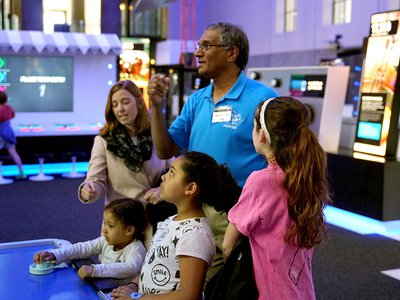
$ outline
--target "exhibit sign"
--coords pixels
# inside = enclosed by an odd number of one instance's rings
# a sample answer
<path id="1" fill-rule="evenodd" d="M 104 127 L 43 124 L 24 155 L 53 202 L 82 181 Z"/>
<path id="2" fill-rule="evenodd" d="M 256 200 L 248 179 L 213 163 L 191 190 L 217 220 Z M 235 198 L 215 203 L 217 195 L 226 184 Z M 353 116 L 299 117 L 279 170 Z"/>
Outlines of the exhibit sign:
<path id="1" fill-rule="evenodd" d="M 361 82 L 360 95 L 360 105 L 353 151 L 388 157 L 395 156 L 396 152 L 398 136 L 399 100 L 399 89 L 398 70 L 400 55 L 400 34 L 399 29 L 400 11 L 392 11 L 388 12 L 375 14 L 371 16 L 371 26 L 366 55 Z"/>
<path id="2" fill-rule="evenodd" d="M 122 48 L 122 52 L 119 56 L 118 61 L 118 67 L 119 71 L 118 78 L 120 80 L 131 80 L 140 88 L 144 98 L 146 106 L 149 108 L 149 100 L 148 96 L 147 91 L 148 80 L 150 79 L 150 66 L 151 62 L 150 55 L 150 38 L 130 38 L 124 37 L 121 38 Z"/>

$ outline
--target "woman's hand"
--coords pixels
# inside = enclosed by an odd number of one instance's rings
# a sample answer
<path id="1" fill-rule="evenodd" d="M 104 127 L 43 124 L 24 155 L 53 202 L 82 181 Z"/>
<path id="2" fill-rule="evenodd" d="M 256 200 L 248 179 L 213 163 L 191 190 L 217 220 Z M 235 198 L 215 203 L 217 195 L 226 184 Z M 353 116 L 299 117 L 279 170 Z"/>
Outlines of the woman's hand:
<path id="1" fill-rule="evenodd" d="M 91 201 L 97 198 L 97 196 L 99 192 L 99 190 L 95 182 L 91 181 L 87 181 L 82 187 L 80 193 L 81 198 L 87 201 Z"/>

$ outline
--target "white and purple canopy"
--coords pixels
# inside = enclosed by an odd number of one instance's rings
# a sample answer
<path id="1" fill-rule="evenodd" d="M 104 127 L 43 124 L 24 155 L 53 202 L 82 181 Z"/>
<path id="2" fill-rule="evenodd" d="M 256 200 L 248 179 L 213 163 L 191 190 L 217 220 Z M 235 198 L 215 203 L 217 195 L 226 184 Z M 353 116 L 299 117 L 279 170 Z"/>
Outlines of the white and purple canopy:
<path id="1" fill-rule="evenodd" d="M 40 31 L 0 30 L 0 52 L 29 53 L 45 53 L 72 54 L 79 53 L 84 55 L 91 53 L 98 53 L 99 51 L 104 54 L 108 54 L 111 52 L 117 55 L 121 53 L 122 50 L 120 41 L 117 35 L 113 34 L 102 34 L 96 35 L 80 33 L 58 32 L 50 34 L 46 34 Z"/>

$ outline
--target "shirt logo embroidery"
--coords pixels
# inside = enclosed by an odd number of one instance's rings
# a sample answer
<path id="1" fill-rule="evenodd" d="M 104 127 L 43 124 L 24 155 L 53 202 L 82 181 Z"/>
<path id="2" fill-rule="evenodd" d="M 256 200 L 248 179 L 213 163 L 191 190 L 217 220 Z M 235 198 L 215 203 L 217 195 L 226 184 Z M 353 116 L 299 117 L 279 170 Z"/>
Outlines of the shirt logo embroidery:
<path id="1" fill-rule="evenodd" d="M 230 122 L 225 122 L 223 125 L 223 127 L 232 129 L 236 130 L 241 124 L 243 121 L 241 114 L 236 113 L 233 109 L 232 114 L 232 118 Z"/>

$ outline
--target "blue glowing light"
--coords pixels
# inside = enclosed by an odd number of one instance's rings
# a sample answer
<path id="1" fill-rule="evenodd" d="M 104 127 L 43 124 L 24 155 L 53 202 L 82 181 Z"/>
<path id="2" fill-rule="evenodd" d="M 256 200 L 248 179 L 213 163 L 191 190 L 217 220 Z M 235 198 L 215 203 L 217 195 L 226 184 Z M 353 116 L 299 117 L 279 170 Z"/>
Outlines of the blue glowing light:
<path id="1" fill-rule="evenodd" d="M 382 125 L 383 124 L 379 123 L 360 121 L 358 124 L 358 126 L 357 137 L 367 139 L 379 141 L 381 137 Z"/>
<path id="2" fill-rule="evenodd" d="M 333 225 L 361 234 L 379 234 L 385 236 L 395 235 L 400 234 L 400 220 L 390 221 L 381 221 L 377 220 L 354 213 L 330 206 L 327 206 L 324 211 L 326 222 Z"/>
<path id="3" fill-rule="evenodd" d="M 47 163 L 43 165 L 43 172 L 46 174 L 61 174 L 66 172 L 70 172 L 72 169 L 72 164 L 67 162 L 63 163 L 51 163 L 47 164 Z M 14 165 L 3 165 L 2 168 L 2 174 L 4 177 L 11 176 L 18 176 L 19 174 L 18 168 Z M 36 175 L 39 173 L 40 165 L 38 164 L 24 164 L 23 166 L 25 175 Z M 76 162 L 75 167 L 75 172 L 87 172 L 88 168 L 88 162 Z"/>
<path id="4" fill-rule="evenodd" d="M 109 70 L 113 69 L 113 65 L 112 64 L 108 64 L 108 69 L 111 69 Z"/>

